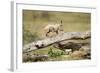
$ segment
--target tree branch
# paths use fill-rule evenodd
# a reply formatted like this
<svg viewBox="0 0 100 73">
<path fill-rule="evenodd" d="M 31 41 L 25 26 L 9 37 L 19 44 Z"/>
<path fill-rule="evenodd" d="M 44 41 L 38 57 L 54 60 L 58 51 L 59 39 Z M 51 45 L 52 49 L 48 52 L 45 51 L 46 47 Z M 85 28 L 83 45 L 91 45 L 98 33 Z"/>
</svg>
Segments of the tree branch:
<svg viewBox="0 0 100 73">
<path fill-rule="evenodd" d="M 75 39 L 75 40 L 79 39 L 84 40 L 91 37 L 91 32 L 89 31 L 85 31 L 87 32 L 68 32 L 60 34 L 59 34 L 56 36 L 50 38 L 46 38 L 41 40 L 35 41 L 24 46 L 23 48 L 23 52 L 28 52 L 34 50 L 43 48 L 53 44 L 59 42 L 66 40 L 71 40 Z"/>
</svg>

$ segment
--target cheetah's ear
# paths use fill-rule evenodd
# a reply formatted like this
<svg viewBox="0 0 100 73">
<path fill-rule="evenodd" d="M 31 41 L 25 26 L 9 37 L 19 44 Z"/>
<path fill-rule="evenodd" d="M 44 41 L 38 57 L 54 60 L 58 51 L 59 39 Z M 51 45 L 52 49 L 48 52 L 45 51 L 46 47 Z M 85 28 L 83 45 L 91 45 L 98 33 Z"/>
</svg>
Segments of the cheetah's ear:
<svg viewBox="0 0 100 73">
<path fill-rule="evenodd" d="M 62 21 L 61 19 L 61 23 L 62 25 Z"/>
</svg>

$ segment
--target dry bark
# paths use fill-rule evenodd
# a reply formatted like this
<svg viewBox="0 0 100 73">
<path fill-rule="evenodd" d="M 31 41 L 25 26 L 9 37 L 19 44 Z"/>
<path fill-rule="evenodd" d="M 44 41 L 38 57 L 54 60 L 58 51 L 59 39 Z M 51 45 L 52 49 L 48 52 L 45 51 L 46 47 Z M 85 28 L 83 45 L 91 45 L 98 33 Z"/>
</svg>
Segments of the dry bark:
<svg viewBox="0 0 100 73">
<path fill-rule="evenodd" d="M 60 34 L 59 34 L 56 36 L 54 36 L 50 38 L 46 38 L 41 40 L 35 41 L 24 46 L 23 48 L 23 52 L 28 52 L 34 50 L 43 48 L 56 43 L 61 42 L 67 40 L 65 41 L 70 40 L 78 40 L 79 39 L 84 40 L 88 38 L 91 38 L 91 32 L 89 31 L 85 31 L 87 32 L 68 32 Z"/>
</svg>

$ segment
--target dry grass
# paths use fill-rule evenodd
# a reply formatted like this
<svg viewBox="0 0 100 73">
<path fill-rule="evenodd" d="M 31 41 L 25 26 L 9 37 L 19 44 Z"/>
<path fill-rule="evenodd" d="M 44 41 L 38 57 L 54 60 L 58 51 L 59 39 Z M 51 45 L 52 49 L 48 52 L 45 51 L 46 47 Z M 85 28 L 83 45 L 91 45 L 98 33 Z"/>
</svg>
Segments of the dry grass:
<svg viewBox="0 0 100 73">
<path fill-rule="evenodd" d="M 91 20 L 90 22 L 91 18 L 91 14 L 87 13 L 71 12 L 53 12 L 37 11 L 27 10 L 23 10 L 23 38 L 24 36 L 23 41 L 23 45 L 24 45 L 33 41 L 34 41 L 44 38 L 44 32 L 43 28 L 47 25 L 51 23 L 55 24 L 56 23 L 60 23 L 61 19 L 63 22 L 63 26 L 64 32 L 74 32 L 72 31 L 76 32 L 81 31 L 83 32 L 91 29 Z M 57 61 L 66 60 L 74 60 L 74 58 L 73 58 L 69 55 L 62 55 L 60 56 L 55 58 L 51 58 L 51 56 L 48 60 L 50 61 L 51 60 Z M 51 46 L 41 49 L 30 52 L 33 54 L 40 54 L 38 55 L 48 54 L 48 52 L 52 46 Z M 58 49 L 53 47 L 53 51 L 62 51 Z M 76 60 L 80 59 L 82 58 L 79 58 Z M 90 43 L 90 40 L 89 41 Z"/>
</svg>

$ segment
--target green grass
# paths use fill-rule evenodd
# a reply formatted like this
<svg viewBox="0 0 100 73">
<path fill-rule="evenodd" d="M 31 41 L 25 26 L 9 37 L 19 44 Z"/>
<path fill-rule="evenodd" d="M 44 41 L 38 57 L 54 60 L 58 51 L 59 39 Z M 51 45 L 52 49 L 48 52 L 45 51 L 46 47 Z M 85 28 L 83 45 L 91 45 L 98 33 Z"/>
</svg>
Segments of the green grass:
<svg viewBox="0 0 100 73">
<path fill-rule="evenodd" d="M 40 39 L 44 38 L 44 32 L 43 28 L 47 25 L 51 23 L 60 23 L 61 19 L 63 22 L 63 26 L 64 32 L 83 32 L 91 29 L 91 15 L 90 13 L 86 13 L 72 12 L 57 12 L 41 11 L 27 10 L 23 10 L 23 45 L 27 44 Z M 56 52 L 62 52 L 62 50 L 60 50 L 51 46 L 37 50 L 31 52 L 32 54 L 36 54 L 43 55 L 48 54 L 48 53 L 51 47 L 53 51 Z M 49 57 L 49 60 L 59 61 L 64 60 L 71 60 L 75 58 L 73 58 L 68 55 L 62 55 L 55 58 L 56 57 Z M 90 40 L 89 41 L 90 43 Z"/>
</svg>

